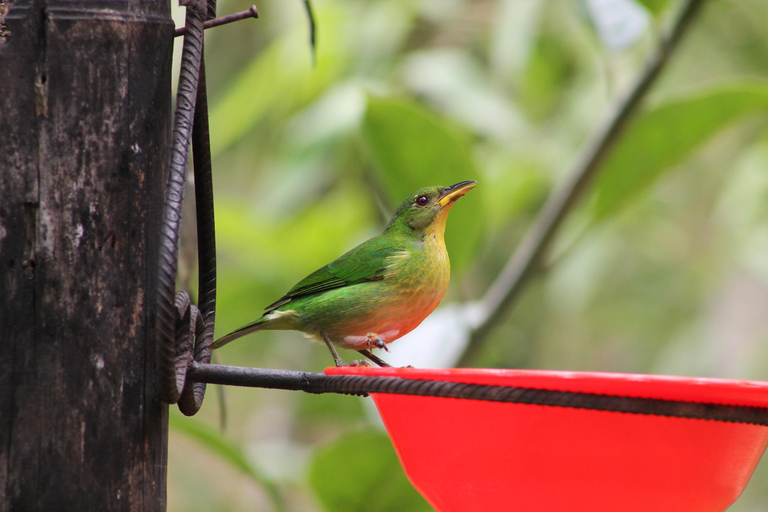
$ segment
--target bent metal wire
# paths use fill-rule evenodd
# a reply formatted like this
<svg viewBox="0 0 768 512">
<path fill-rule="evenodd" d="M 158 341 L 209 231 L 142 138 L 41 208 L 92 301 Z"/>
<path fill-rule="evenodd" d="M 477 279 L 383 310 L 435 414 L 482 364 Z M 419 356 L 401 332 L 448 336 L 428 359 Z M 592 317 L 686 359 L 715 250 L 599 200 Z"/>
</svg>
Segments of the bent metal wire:
<svg viewBox="0 0 768 512">
<path fill-rule="evenodd" d="M 180 410 L 190 416 L 198 411 L 204 398 L 205 384 L 186 380 L 186 370 L 193 357 L 197 361 L 210 362 L 210 347 L 214 329 L 216 290 L 216 274 L 213 190 L 204 55 L 204 29 L 252 17 L 257 18 L 258 12 L 255 6 L 245 11 L 215 20 L 216 0 L 188 0 L 181 3 L 186 6 L 185 28 L 175 31 L 176 36 L 183 35 L 184 39 L 174 122 L 173 139 L 170 156 L 160 244 L 156 317 L 155 319 L 159 386 L 163 401 L 179 404 Z M 199 284 L 199 306 L 193 305 L 186 291 L 175 292 L 181 211 L 184 194 L 190 139 L 193 153 L 198 240 Z"/>
</svg>

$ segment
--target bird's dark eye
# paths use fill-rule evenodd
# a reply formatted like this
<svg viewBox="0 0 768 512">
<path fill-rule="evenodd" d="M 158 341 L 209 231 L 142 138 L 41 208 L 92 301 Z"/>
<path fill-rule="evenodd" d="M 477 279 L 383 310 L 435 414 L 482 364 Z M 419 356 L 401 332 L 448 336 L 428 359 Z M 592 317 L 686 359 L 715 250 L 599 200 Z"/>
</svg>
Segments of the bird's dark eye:
<svg viewBox="0 0 768 512">
<path fill-rule="evenodd" d="M 416 199 L 416 203 L 421 206 L 425 206 L 429 203 L 429 199 L 427 195 L 421 195 Z"/>
</svg>

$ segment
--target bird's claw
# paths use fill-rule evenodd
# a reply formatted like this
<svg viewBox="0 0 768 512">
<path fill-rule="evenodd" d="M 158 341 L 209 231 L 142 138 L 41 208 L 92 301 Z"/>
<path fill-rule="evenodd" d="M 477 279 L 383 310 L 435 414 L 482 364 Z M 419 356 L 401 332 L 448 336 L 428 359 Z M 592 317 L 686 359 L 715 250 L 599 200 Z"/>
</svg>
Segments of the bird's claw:
<svg viewBox="0 0 768 512">
<path fill-rule="evenodd" d="M 372 367 L 371 363 L 366 360 L 355 360 L 348 364 L 343 366 L 354 367 Z"/>
</svg>

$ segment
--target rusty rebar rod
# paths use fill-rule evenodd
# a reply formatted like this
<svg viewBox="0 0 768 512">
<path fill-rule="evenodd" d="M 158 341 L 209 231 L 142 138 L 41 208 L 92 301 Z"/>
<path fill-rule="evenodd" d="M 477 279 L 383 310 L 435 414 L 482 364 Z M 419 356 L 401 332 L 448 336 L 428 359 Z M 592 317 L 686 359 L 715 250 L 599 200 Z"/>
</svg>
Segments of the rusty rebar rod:
<svg viewBox="0 0 768 512">
<path fill-rule="evenodd" d="M 243 11 L 204 22 L 203 27 L 205 30 L 227 24 L 246 19 L 251 18 L 257 19 L 259 16 L 257 6 L 253 5 L 248 9 Z M 186 27 L 180 27 L 175 29 L 174 33 L 174 37 L 179 37 L 184 35 L 186 31 Z"/>
<path fill-rule="evenodd" d="M 364 396 L 373 393 L 397 394 L 501 402 L 648 415 L 762 425 L 768 426 L 768 408 L 748 406 L 635 397 L 534 388 L 461 383 L 446 381 L 422 380 L 396 377 L 328 375 L 319 373 L 206 364 L 192 362 L 186 377 L 196 382 L 249 387 L 289 390 L 300 390 L 312 394 L 332 393 Z"/>
</svg>

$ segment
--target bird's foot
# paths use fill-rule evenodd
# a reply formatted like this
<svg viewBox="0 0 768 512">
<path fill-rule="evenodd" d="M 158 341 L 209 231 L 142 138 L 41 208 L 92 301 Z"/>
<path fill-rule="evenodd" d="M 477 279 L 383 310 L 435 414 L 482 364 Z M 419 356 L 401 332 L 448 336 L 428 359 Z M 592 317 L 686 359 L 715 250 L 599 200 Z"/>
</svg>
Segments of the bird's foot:
<svg viewBox="0 0 768 512">
<path fill-rule="evenodd" d="M 367 344 L 369 349 L 373 348 L 377 348 L 382 349 L 388 352 L 389 351 L 387 347 L 385 342 L 375 333 L 367 333 Z"/>
<path fill-rule="evenodd" d="M 369 361 L 360 359 L 353 361 L 347 365 L 343 365 L 345 366 L 352 367 L 372 367 L 372 365 Z"/>
</svg>

